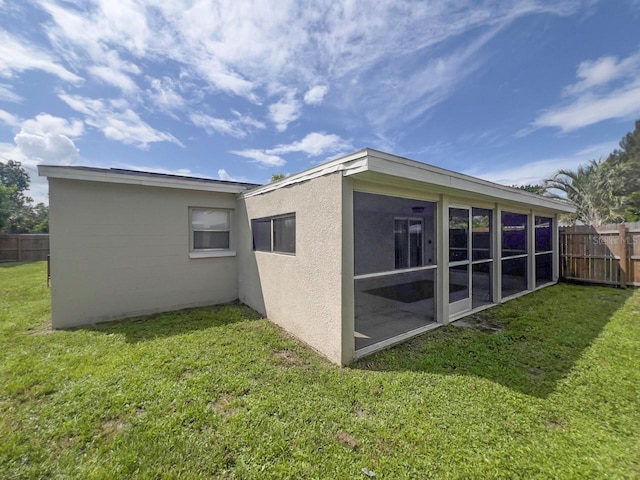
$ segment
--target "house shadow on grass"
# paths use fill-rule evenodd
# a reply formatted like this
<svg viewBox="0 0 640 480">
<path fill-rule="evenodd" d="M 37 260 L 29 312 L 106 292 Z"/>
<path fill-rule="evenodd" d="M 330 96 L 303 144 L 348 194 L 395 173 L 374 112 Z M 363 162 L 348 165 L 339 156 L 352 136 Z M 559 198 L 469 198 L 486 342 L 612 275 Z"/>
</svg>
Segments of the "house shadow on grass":
<svg viewBox="0 0 640 480">
<path fill-rule="evenodd" d="M 522 393 L 544 399 L 554 391 L 558 383 L 569 374 L 575 363 L 600 334 L 615 312 L 623 306 L 634 291 L 603 287 L 558 284 L 465 318 L 466 328 L 453 324 L 427 333 L 409 341 L 356 362 L 351 368 L 380 371 L 411 371 L 447 375 L 467 375 L 485 378 Z M 482 328 L 488 324 L 493 328 Z"/>
<path fill-rule="evenodd" d="M 191 308 L 172 312 L 160 313 L 85 326 L 77 329 L 94 331 L 106 334 L 117 334 L 124 335 L 128 343 L 135 343 L 194 332 L 237 323 L 262 319 L 261 315 L 250 308 L 238 302 L 208 307 Z"/>
</svg>

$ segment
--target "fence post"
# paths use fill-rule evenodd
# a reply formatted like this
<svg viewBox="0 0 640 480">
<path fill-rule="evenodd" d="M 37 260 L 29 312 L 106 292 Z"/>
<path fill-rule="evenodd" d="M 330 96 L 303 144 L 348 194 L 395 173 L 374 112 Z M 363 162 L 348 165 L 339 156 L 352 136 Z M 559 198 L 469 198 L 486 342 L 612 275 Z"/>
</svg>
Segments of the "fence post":
<svg viewBox="0 0 640 480">
<path fill-rule="evenodd" d="M 622 222 L 618 227 L 618 239 L 620 243 L 619 247 L 620 263 L 620 284 L 621 288 L 627 288 L 627 251 L 628 247 L 627 242 L 627 236 L 626 225 Z"/>
<path fill-rule="evenodd" d="M 17 261 L 19 262 L 21 261 L 22 245 L 22 238 L 21 236 L 17 236 Z"/>
</svg>

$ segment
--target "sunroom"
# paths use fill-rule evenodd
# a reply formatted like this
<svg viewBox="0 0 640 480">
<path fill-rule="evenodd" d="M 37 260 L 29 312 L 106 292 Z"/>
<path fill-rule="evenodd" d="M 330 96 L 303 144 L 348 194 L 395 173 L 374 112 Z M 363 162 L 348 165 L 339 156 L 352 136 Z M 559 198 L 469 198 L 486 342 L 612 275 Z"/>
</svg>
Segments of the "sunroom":
<svg viewBox="0 0 640 480">
<path fill-rule="evenodd" d="M 360 357 L 497 304 L 555 283 L 558 278 L 558 215 L 573 208 L 566 203 L 380 152 L 368 150 L 366 167 L 344 172 L 351 186 L 351 212 L 344 212 L 344 221 L 352 226 L 353 252 L 353 317 L 354 359 Z"/>
</svg>

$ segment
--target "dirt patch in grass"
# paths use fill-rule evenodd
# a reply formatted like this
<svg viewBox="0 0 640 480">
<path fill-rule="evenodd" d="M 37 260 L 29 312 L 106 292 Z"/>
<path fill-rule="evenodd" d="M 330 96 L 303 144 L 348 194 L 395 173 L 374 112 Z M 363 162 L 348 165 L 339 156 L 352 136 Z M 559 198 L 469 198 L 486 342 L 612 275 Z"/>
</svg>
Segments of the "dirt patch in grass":
<svg viewBox="0 0 640 480">
<path fill-rule="evenodd" d="M 340 430 L 336 435 L 336 439 L 341 443 L 346 446 L 351 450 L 355 450 L 360 444 L 354 437 L 347 433 Z"/>
<path fill-rule="evenodd" d="M 214 412 L 218 414 L 226 417 L 231 416 L 235 413 L 236 409 L 232 403 L 235 397 L 231 395 L 227 394 L 223 394 L 216 400 L 210 403 L 210 407 Z"/>
<path fill-rule="evenodd" d="M 116 435 L 120 432 L 128 428 L 130 424 L 125 420 L 118 418 L 104 421 L 101 425 L 101 430 L 103 437 L 110 438 Z"/>
<path fill-rule="evenodd" d="M 482 312 L 477 314 L 466 317 L 453 323 L 452 325 L 463 328 L 467 328 L 486 333 L 493 334 L 505 328 L 505 325 L 495 320 L 490 313 L 482 313 Z"/>
<path fill-rule="evenodd" d="M 281 350 L 274 353 L 274 358 L 277 365 L 285 367 L 301 367 L 307 365 L 304 361 L 295 351 L 289 350 Z"/>
<path fill-rule="evenodd" d="M 27 331 L 29 335 L 46 335 L 50 334 L 55 333 L 55 330 L 53 329 L 51 320 L 50 318 L 44 322 L 34 327 L 28 329 Z"/>
</svg>

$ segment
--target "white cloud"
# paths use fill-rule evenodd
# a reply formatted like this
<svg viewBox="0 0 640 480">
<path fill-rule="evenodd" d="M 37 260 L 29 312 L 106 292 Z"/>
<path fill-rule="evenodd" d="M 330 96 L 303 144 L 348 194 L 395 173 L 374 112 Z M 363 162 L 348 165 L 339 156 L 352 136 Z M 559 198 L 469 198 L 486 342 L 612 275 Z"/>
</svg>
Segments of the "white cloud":
<svg viewBox="0 0 640 480">
<path fill-rule="evenodd" d="M 323 100 L 325 96 L 328 92 L 328 87 L 324 85 L 316 85 L 311 88 L 305 93 L 304 98 L 304 103 L 311 105 L 319 105 Z"/>
<path fill-rule="evenodd" d="M 549 178 L 560 169 L 575 169 L 580 165 L 585 163 L 592 159 L 604 158 L 618 146 L 618 141 L 611 141 L 592 145 L 571 154 L 539 160 L 523 164 L 510 168 L 501 167 L 490 170 L 485 168 L 481 170 L 471 170 L 465 173 L 497 183 L 505 185 L 514 185 L 537 184 L 541 183 L 544 179 Z"/>
<path fill-rule="evenodd" d="M 559 128 L 563 133 L 572 131 L 607 120 L 618 119 L 629 119 L 640 115 L 640 51 L 620 60 L 615 57 L 602 57 L 596 60 L 583 62 L 579 65 L 576 75 L 579 81 L 564 88 L 563 94 L 568 99 L 561 104 L 542 111 L 530 128 L 523 130 L 522 135 L 538 128 L 549 127 Z"/>
<path fill-rule="evenodd" d="M 82 135 L 84 130 L 84 125 L 82 121 L 74 119 L 70 120 L 53 116 L 49 114 L 42 113 L 31 119 L 27 120 L 22 123 L 22 131 L 29 134 L 42 135 L 52 134 L 59 135 L 63 135 L 71 137 L 78 137 Z"/>
<path fill-rule="evenodd" d="M 279 145 L 267 151 L 268 153 L 273 154 L 303 153 L 309 156 L 319 156 L 354 149 L 350 144 L 337 135 L 333 134 L 328 134 L 321 132 L 312 132 L 305 136 L 302 140 L 288 144 Z"/>
<path fill-rule="evenodd" d="M 229 153 L 244 157 L 262 165 L 263 166 L 282 166 L 286 164 L 285 160 L 279 156 L 267 153 L 263 151 L 256 149 L 246 149 L 242 150 L 234 150 Z"/>
<path fill-rule="evenodd" d="M 262 150 L 256 149 L 248 149 L 237 151 L 232 151 L 231 153 L 250 159 L 265 166 L 282 166 L 286 164 L 286 160 L 281 157 L 281 155 L 296 153 L 302 153 L 314 157 L 322 155 L 328 155 L 340 153 L 354 149 L 350 144 L 337 135 L 320 132 L 312 132 L 299 141 L 293 142 L 289 144 L 281 144 L 269 149 Z"/>
<path fill-rule="evenodd" d="M 289 124 L 299 118 L 301 113 L 301 106 L 297 99 L 295 98 L 296 92 L 295 90 L 290 90 L 277 102 L 269 106 L 269 118 L 275 125 L 277 131 L 284 132 L 287 128 Z"/>
<path fill-rule="evenodd" d="M 138 86 L 127 74 L 107 66 L 92 66 L 88 68 L 89 73 L 101 82 L 114 86 L 122 90 L 124 93 L 131 94 L 138 90 Z"/>
<path fill-rule="evenodd" d="M 58 64 L 50 54 L 31 44 L 26 40 L 14 36 L 5 31 L 0 30 L 0 76 L 11 77 L 15 74 L 28 70 L 38 70 L 43 71 L 58 77 L 63 80 L 74 83 L 78 83 L 83 79 Z"/>
<path fill-rule="evenodd" d="M 150 88 L 146 92 L 153 103 L 163 111 L 170 111 L 183 108 L 186 104 L 186 100 L 177 91 L 179 83 L 168 77 L 163 77 L 162 79 L 154 78 L 149 78 Z"/>
<path fill-rule="evenodd" d="M 10 126 L 15 127 L 20 125 L 20 120 L 14 115 L 4 110 L 0 110 L 0 121 Z"/>
<path fill-rule="evenodd" d="M 218 172 L 218 179 L 226 181 L 238 182 L 243 183 L 250 183 L 252 182 L 248 182 L 246 178 L 242 177 L 238 177 L 230 175 L 225 169 L 219 169 Z"/>
<path fill-rule="evenodd" d="M 202 113 L 192 113 L 189 117 L 193 124 L 203 129 L 211 135 L 218 133 L 232 136 L 238 138 L 244 138 L 252 130 L 265 128 L 264 124 L 248 116 L 244 116 L 234 110 L 235 119 L 227 119 L 212 117 Z"/>
<path fill-rule="evenodd" d="M 11 85 L 4 84 L 0 84 L 0 101 L 10 102 L 14 103 L 18 103 L 23 101 L 23 97 L 22 97 L 16 93 Z"/>
<path fill-rule="evenodd" d="M 169 112 L 184 105 L 180 98 L 190 97 L 182 88 L 182 72 L 186 72 L 196 89 L 210 93 L 240 96 L 257 105 L 266 105 L 268 116 L 280 133 L 302 115 L 302 102 L 315 106 L 322 102 L 329 88 L 344 100 L 339 107 L 347 112 L 342 117 L 369 122 L 382 131 L 405 124 L 445 99 L 482 65 L 485 59 L 480 51 L 497 31 L 523 16 L 534 14 L 568 15 L 579 9 L 580 3 L 574 0 L 521 0 L 514 2 L 459 3 L 446 0 L 418 3 L 408 0 L 383 0 L 376 2 L 339 2 L 320 0 L 310 9 L 303 3 L 290 0 L 279 1 L 276 9 L 270 2 L 220 0 L 216 2 L 185 0 L 158 2 L 154 0 L 95 0 L 91 2 L 69 2 L 58 0 L 39 0 L 39 4 L 50 16 L 44 27 L 54 51 L 71 65 L 100 74 L 103 80 L 131 92 L 140 66 L 161 72 L 178 85 L 170 89 L 152 85 L 152 101 Z M 437 54 L 435 47 L 464 34 L 468 35 L 465 47 L 448 55 Z M 304 92 L 301 99 L 294 92 Z"/>
<path fill-rule="evenodd" d="M 108 103 L 101 99 L 93 99 L 76 95 L 71 95 L 61 92 L 58 96 L 73 109 L 86 115 L 85 123 L 101 131 L 107 138 L 127 144 L 131 144 L 142 149 L 148 148 L 150 143 L 161 142 L 169 142 L 184 146 L 179 140 L 169 133 L 156 130 L 145 122 L 132 110 L 124 100 L 115 100 Z"/>
</svg>

